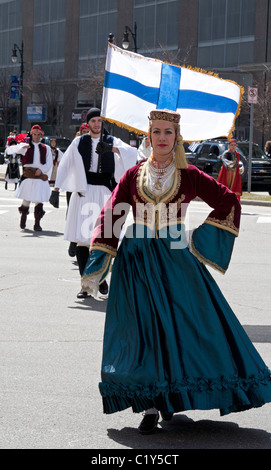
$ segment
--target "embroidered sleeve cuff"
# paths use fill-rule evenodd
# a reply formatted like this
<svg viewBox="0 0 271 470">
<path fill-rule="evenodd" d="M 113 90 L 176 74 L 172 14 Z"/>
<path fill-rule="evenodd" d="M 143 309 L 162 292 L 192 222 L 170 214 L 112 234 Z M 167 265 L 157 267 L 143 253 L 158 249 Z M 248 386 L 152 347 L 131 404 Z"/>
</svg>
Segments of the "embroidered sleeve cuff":
<svg viewBox="0 0 271 470">
<path fill-rule="evenodd" d="M 111 268 L 111 264 L 112 256 L 104 252 L 98 250 L 94 250 L 90 252 L 90 253 L 85 269 L 83 273 L 81 282 L 83 288 L 86 281 L 97 278 L 99 283 L 103 282 L 106 277 L 109 273 Z"/>
<path fill-rule="evenodd" d="M 225 219 L 218 218 L 216 217 L 208 216 L 204 223 L 206 223 L 227 231 L 231 233 L 236 236 L 238 236 L 239 232 L 239 228 L 235 222 L 235 208 L 233 205 L 232 209 L 228 215 Z M 239 226 L 239 218 L 238 220 L 238 224 Z"/>
<path fill-rule="evenodd" d="M 223 274 L 226 272 L 231 258 L 233 247 L 235 239 L 235 235 L 229 231 L 220 229 L 223 227 L 219 227 L 206 223 L 205 223 L 193 231 L 191 243 L 191 250 L 198 260 L 204 264 L 208 265 Z"/>
<path fill-rule="evenodd" d="M 112 256 L 112 257 L 116 257 L 117 253 L 117 249 L 116 249 L 109 245 L 103 243 L 95 242 L 90 246 L 90 253 L 93 251 L 100 251 L 104 253 L 106 253 Z"/>
</svg>

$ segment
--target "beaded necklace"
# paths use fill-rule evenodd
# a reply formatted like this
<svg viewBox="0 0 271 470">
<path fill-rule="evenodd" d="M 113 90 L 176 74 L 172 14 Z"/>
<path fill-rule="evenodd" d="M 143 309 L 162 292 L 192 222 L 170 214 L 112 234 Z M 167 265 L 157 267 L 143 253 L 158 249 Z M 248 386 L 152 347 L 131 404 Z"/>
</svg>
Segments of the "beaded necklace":
<svg viewBox="0 0 271 470">
<path fill-rule="evenodd" d="M 159 162 L 154 160 L 153 153 L 149 159 L 149 163 L 150 183 L 151 189 L 159 192 L 163 192 L 165 185 L 170 177 L 171 177 L 175 170 L 175 161 L 172 154 L 165 162 Z"/>
</svg>

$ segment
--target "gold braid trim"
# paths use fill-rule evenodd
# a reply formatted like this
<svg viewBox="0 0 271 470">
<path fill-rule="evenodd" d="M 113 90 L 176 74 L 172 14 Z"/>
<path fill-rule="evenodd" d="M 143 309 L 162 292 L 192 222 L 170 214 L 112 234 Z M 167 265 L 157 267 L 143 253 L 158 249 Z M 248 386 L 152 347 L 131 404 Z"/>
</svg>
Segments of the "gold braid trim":
<svg viewBox="0 0 271 470">
<path fill-rule="evenodd" d="M 140 167 L 136 178 L 136 182 L 137 192 L 141 199 L 145 202 L 149 202 L 155 205 L 161 202 L 168 203 L 174 199 L 177 195 L 179 191 L 181 184 L 181 171 L 175 170 L 173 178 L 172 185 L 163 193 L 159 195 L 154 194 L 147 186 L 148 176 L 148 165 L 149 165 L 148 161 L 144 161 Z"/>
<path fill-rule="evenodd" d="M 230 212 L 227 217 L 223 220 L 215 218 L 209 217 L 208 216 L 204 223 L 206 223 L 212 225 L 230 232 L 237 236 L 239 235 L 239 230 L 234 224 L 234 219 L 235 207 L 233 206 Z"/>
<path fill-rule="evenodd" d="M 101 243 L 95 242 L 95 243 L 91 245 L 89 252 L 91 253 L 91 251 L 96 250 L 98 250 L 109 254 L 114 257 L 116 257 L 117 253 L 117 249 L 112 248 L 110 245 L 108 245 Z"/>
<path fill-rule="evenodd" d="M 194 256 L 202 263 L 207 265 L 211 267 L 222 274 L 225 274 L 226 270 L 225 270 L 215 263 L 207 259 L 195 248 L 193 240 L 191 240 L 191 249 Z"/>
<path fill-rule="evenodd" d="M 98 278 L 96 277 L 102 278 L 103 274 L 107 272 L 107 276 L 111 270 L 111 266 L 110 265 L 112 257 L 112 256 L 108 254 L 106 256 L 101 268 L 97 271 L 91 274 L 87 274 L 83 276 L 83 279 L 89 279 Z M 102 283 L 104 279 L 100 279 L 102 280 L 98 283 L 100 284 Z"/>
<path fill-rule="evenodd" d="M 206 223 L 214 226 L 224 230 L 228 231 L 236 236 L 240 235 L 238 229 L 233 229 L 224 225 L 223 224 L 220 220 L 214 221 L 217 219 L 206 219 L 204 223 Z"/>
</svg>

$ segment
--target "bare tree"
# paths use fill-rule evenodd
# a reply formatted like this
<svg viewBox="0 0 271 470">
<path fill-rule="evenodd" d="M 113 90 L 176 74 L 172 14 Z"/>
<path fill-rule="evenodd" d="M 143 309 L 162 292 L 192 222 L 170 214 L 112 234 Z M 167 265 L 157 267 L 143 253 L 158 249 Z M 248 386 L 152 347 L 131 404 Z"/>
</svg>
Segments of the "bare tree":
<svg viewBox="0 0 271 470">
<path fill-rule="evenodd" d="M 190 65 L 189 61 L 191 56 L 192 46 L 188 46 L 185 50 L 177 49 L 172 50 L 168 49 L 168 47 L 164 45 L 159 42 L 160 51 L 156 51 L 156 58 L 158 58 L 164 62 L 174 65 L 182 66 L 186 66 Z"/>
<path fill-rule="evenodd" d="M 270 140 L 271 136 L 271 108 L 270 104 L 271 96 L 271 85 L 270 87 L 271 71 L 269 67 L 264 72 L 257 76 L 254 81 L 254 86 L 258 88 L 258 102 L 255 106 L 255 110 L 254 127 L 259 130 L 262 134 L 262 146 L 264 146 L 265 140 Z"/>
<path fill-rule="evenodd" d="M 78 85 L 78 88 L 85 93 L 88 97 L 90 102 L 92 102 L 96 104 L 100 104 L 103 92 L 104 77 L 105 69 L 105 60 L 101 60 L 94 65 L 96 67 L 90 66 L 84 74 L 84 78 L 81 79 Z"/>
<path fill-rule="evenodd" d="M 10 74 L 5 70 L 1 70 L 0 75 L 0 110 L 1 122 L 4 128 L 4 139 L 6 140 L 8 133 L 8 125 L 10 121 L 10 117 L 11 109 L 9 109 L 10 95 Z"/>
<path fill-rule="evenodd" d="M 42 104 L 46 107 L 47 117 L 47 123 L 51 126 L 53 135 L 54 133 L 63 126 L 63 114 L 62 112 L 64 96 L 64 89 L 63 80 L 60 75 L 58 77 L 52 69 L 39 67 L 33 71 L 31 75 L 28 78 L 25 86 L 32 95 L 32 100 L 33 104 Z"/>
<path fill-rule="evenodd" d="M 258 89 L 258 102 L 254 105 L 254 109 L 253 128 L 258 131 L 262 138 L 261 146 L 263 148 L 266 140 L 271 140 L 271 82 L 270 84 L 271 76 L 271 69 L 266 67 L 266 71 L 255 73 L 253 75 L 253 84 L 252 86 Z M 243 96 L 242 105 L 242 112 L 244 113 L 250 114 L 250 105 L 248 102 L 248 94 L 246 89 Z"/>
</svg>

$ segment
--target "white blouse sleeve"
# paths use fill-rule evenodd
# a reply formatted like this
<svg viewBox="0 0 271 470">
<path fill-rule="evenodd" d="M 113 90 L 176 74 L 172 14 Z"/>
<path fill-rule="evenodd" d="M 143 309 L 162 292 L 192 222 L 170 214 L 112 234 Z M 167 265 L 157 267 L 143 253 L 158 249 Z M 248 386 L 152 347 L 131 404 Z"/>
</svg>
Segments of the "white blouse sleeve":
<svg viewBox="0 0 271 470">
<path fill-rule="evenodd" d="M 114 152 L 115 160 L 115 171 L 114 176 L 117 183 L 126 171 L 130 168 L 136 165 L 137 161 L 137 148 L 129 145 L 125 143 L 120 139 L 114 137 L 113 144 L 114 147 L 118 148 L 120 155 Z"/>
</svg>

